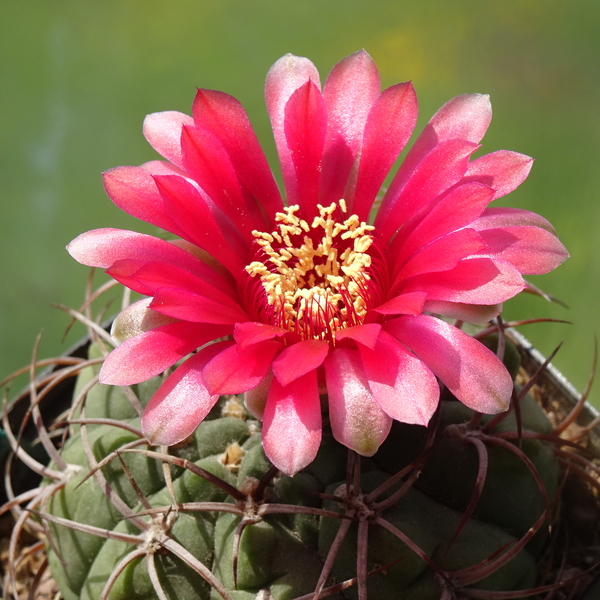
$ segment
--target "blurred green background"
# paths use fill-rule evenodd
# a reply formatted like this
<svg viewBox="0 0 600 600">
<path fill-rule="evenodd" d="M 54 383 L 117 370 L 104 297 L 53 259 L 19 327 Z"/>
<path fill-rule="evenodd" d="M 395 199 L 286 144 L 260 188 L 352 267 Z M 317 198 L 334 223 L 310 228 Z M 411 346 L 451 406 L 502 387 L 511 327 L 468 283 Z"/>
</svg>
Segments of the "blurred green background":
<svg viewBox="0 0 600 600">
<path fill-rule="evenodd" d="M 566 340 L 554 363 L 582 390 L 592 366 L 594 333 L 600 331 L 600 201 L 600 35 L 600 3 L 596 0 L 469 0 L 450 2 L 443 0 L 170 0 L 0 0 L 0 137 L 0 186 L 2 207 L 0 245 L 0 379 L 29 360 L 35 336 L 44 329 L 40 355 L 60 354 L 81 335 L 80 328 L 61 341 L 69 317 L 49 304 L 80 305 L 88 270 L 72 260 L 63 247 L 80 232 L 99 227 L 130 228 L 152 233 L 152 228 L 120 212 L 104 195 L 99 173 L 116 165 L 136 165 L 156 157 L 140 132 L 145 114 L 168 109 L 189 112 L 196 86 L 223 90 L 242 100 L 272 161 L 275 153 L 261 90 L 269 65 L 286 52 L 311 57 L 324 77 L 336 61 L 364 46 L 378 63 L 385 86 L 412 78 L 420 100 L 420 128 L 446 100 L 465 92 L 490 93 L 495 116 L 484 142 L 484 152 L 506 147 L 537 158 L 530 178 L 504 203 L 539 212 L 552 221 L 573 257 L 554 273 L 533 279 L 536 284 L 567 303 L 569 310 L 526 295 L 506 303 L 505 318 L 553 317 L 574 323 L 530 325 L 522 330 L 546 355 L 562 340 Z M 600 407 L 598 389 L 590 400 Z"/>
</svg>

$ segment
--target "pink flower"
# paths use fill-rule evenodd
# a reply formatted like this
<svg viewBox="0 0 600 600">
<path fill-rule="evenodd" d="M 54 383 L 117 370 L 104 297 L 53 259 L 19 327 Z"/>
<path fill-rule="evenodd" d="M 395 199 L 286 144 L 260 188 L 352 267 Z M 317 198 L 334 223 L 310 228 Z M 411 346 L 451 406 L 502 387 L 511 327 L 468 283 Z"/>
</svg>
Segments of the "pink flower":
<svg viewBox="0 0 600 600">
<path fill-rule="evenodd" d="M 393 419 L 425 426 L 439 404 L 439 379 L 463 404 L 483 413 L 499 413 L 508 407 L 513 382 L 501 362 L 485 346 L 447 322 L 454 318 L 482 324 L 500 313 L 502 303 L 526 287 L 522 275 L 550 272 L 569 256 L 548 222 L 532 212 L 508 208 L 488 208 L 489 202 L 514 190 L 527 176 L 533 159 L 514 152 L 498 151 L 470 160 L 491 121 L 489 97 L 472 93 L 452 99 L 435 114 L 407 155 L 375 212 L 374 203 L 386 176 L 409 139 L 417 118 L 417 101 L 411 83 L 398 84 L 381 92 L 378 70 L 369 55 L 362 50 L 342 60 L 332 70 L 321 92 L 318 72 L 309 59 L 286 55 L 274 64 L 267 76 L 266 99 L 283 174 L 285 204 L 242 105 L 222 92 L 198 90 L 191 117 L 173 111 L 148 115 L 143 126 L 146 139 L 167 161 L 153 161 L 138 167 L 118 167 L 103 174 L 106 191 L 115 204 L 126 212 L 176 235 L 173 242 L 129 231 L 102 229 L 83 233 L 68 246 L 69 253 L 82 264 L 104 268 L 115 279 L 147 297 L 118 316 L 112 335 L 121 343 L 107 358 L 99 375 L 103 383 L 129 386 L 154 376 L 184 359 L 153 396 L 142 418 L 142 429 L 151 443 L 173 445 L 190 435 L 222 394 L 244 393 L 249 410 L 263 420 L 264 449 L 271 461 L 285 473 L 294 474 L 312 461 L 321 443 L 321 393 L 327 392 L 327 408 L 333 434 L 340 442 L 364 455 L 373 455 L 387 435 Z"/>
</svg>

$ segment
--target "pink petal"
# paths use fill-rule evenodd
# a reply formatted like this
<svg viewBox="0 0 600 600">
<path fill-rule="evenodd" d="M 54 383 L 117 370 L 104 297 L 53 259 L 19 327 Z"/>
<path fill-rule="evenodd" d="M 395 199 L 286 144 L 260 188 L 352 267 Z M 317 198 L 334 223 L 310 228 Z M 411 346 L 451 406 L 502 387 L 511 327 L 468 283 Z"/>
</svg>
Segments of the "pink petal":
<svg viewBox="0 0 600 600">
<path fill-rule="evenodd" d="M 169 214 L 176 224 L 184 233 L 184 237 L 213 256 L 233 273 L 237 274 L 244 267 L 249 256 L 249 249 L 240 239 L 239 233 L 224 231 L 215 218 L 215 213 L 202 195 L 193 185 L 183 178 L 175 176 L 156 176 L 155 180 Z"/>
<path fill-rule="evenodd" d="M 244 392 L 258 385 L 270 368 L 276 353 L 282 349 L 282 345 L 279 341 L 269 340 L 251 345 L 242 348 L 236 344 L 231 345 L 207 364 L 203 371 L 203 379 L 209 391 L 216 394 L 235 394 Z"/>
<path fill-rule="evenodd" d="M 425 315 L 403 316 L 386 324 L 386 330 L 412 350 L 433 372 L 443 382 L 453 395 L 470 408 L 479 412 L 494 414 L 508 410 L 513 384 L 510 375 L 500 360 L 482 344 L 457 328 L 437 318 Z"/>
<path fill-rule="evenodd" d="M 166 241 L 149 235 L 123 230 L 106 228 L 89 231 L 80 235 L 67 246 L 67 250 L 75 260 L 88 266 L 107 268 L 118 260 L 127 259 L 146 261 L 165 261 L 191 271 L 198 267 L 200 261 L 189 253 Z"/>
<path fill-rule="evenodd" d="M 505 301 L 513 297 L 525 288 L 525 283 L 517 269 L 505 261 L 477 257 L 464 259 L 453 269 L 443 272 L 420 275 L 412 278 L 402 285 L 402 292 L 422 291 L 427 293 L 428 299 L 471 304 L 497 304 Z"/>
<path fill-rule="evenodd" d="M 182 129 L 184 125 L 193 125 L 193 119 L 189 116 L 176 111 L 167 111 L 150 114 L 144 119 L 143 130 L 144 135 L 148 141 L 156 151 L 169 161 L 181 168 L 182 166 L 181 145 L 180 141 L 181 137 Z"/>
<path fill-rule="evenodd" d="M 369 348 L 373 348 L 377 340 L 379 333 L 381 330 L 381 325 L 377 323 L 369 323 L 367 324 L 357 325 L 336 331 L 335 336 L 336 341 L 341 341 L 345 339 L 350 339 Z"/>
<path fill-rule="evenodd" d="M 258 385 L 251 389 L 246 391 L 243 396 L 244 400 L 244 404 L 249 413 L 258 420 L 263 420 L 265 408 L 268 396 L 274 377 L 272 372 L 270 369 L 265 375 Z"/>
<path fill-rule="evenodd" d="M 290 97 L 296 90 L 310 80 L 320 88 L 320 81 L 318 71 L 311 61 L 306 58 L 299 57 L 287 54 L 276 62 L 270 69 L 267 76 L 265 88 L 265 96 L 282 170 L 283 178 L 287 195 L 287 205 L 297 204 L 298 195 L 295 169 L 285 133 L 285 107 Z"/>
<path fill-rule="evenodd" d="M 183 289 L 173 288 L 159 288 L 155 293 L 154 299 L 150 307 L 162 314 L 186 321 L 201 323 L 232 325 L 240 321 L 248 321 L 249 317 L 240 306 L 235 303 L 224 305 L 220 302 Z"/>
<path fill-rule="evenodd" d="M 381 408 L 375 399 L 369 387 L 363 367 L 361 358 L 358 351 L 344 348 L 337 348 L 330 353 L 325 361 L 325 369 L 328 395 L 329 413 L 333 435 L 342 444 L 364 456 L 372 456 L 388 435 L 392 420 Z"/>
<path fill-rule="evenodd" d="M 277 380 L 273 380 L 265 409 L 262 435 L 265 454 L 274 465 L 286 475 L 292 476 L 312 462 L 317 454 L 321 440 L 321 410 L 316 373 L 314 370 L 284 387 L 280 385 Z"/>
<path fill-rule="evenodd" d="M 225 279 L 207 265 L 200 262 L 202 268 L 193 273 L 187 270 L 165 262 L 153 261 L 142 261 L 122 260 L 115 263 L 107 270 L 108 274 L 128 287 L 146 295 L 152 296 L 161 288 L 167 287 L 182 289 L 206 297 L 238 310 L 240 304 L 236 301 L 237 293 Z"/>
<path fill-rule="evenodd" d="M 412 84 L 409 82 L 396 85 L 387 89 L 379 96 L 370 113 L 367 121 L 355 188 L 349 189 L 344 194 L 351 213 L 355 213 L 363 220 L 367 220 L 372 205 L 389 171 L 410 137 L 416 123 L 418 111 L 416 95 Z"/>
<path fill-rule="evenodd" d="M 463 94 L 452 99 L 442 106 L 431 119 L 428 125 L 435 133 L 436 138 L 440 141 L 451 139 L 464 139 L 478 144 L 486 133 L 492 118 L 492 111 L 489 96 L 482 94 Z"/>
<path fill-rule="evenodd" d="M 111 336 L 117 344 L 121 344 L 127 340 L 134 337 L 163 325 L 174 322 L 174 320 L 150 309 L 149 305 L 152 300 L 151 298 L 145 298 L 133 303 L 120 312 L 115 319 L 111 327 Z"/>
<path fill-rule="evenodd" d="M 399 295 L 395 297 L 374 309 L 378 313 L 387 315 L 400 314 L 419 314 L 423 311 L 423 307 L 428 294 L 424 292 L 411 292 Z"/>
<path fill-rule="evenodd" d="M 248 210 L 242 189 L 234 166 L 226 150 L 218 138 L 211 131 L 194 127 L 184 127 L 181 139 L 184 167 L 190 174 L 202 189 L 225 214 L 243 235 L 249 240 L 252 229 L 264 226 L 264 222 L 260 219 L 255 222 Z"/>
<path fill-rule="evenodd" d="M 238 177 L 260 203 L 268 216 L 282 210 L 283 205 L 278 188 L 267 161 L 245 111 L 238 100 L 222 92 L 202 89 L 198 91 L 193 106 L 193 115 L 196 126 L 211 131 L 220 141 L 228 153 Z"/>
<path fill-rule="evenodd" d="M 383 239 L 386 240 L 402 226 L 408 219 L 412 215 L 458 182 L 463 176 L 467 168 L 471 154 L 478 148 L 475 143 L 462 140 L 451 140 L 441 143 L 431 150 L 420 162 L 410 174 L 401 190 L 396 182 L 401 173 L 400 171 L 388 189 L 374 223 Z"/>
<path fill-rule="evenodd" d="M 512 264 L 523 274 L 541 274 L 549 272 L 564 262 L 569 255 L 565 247 L 554 235 L 538 227 L 522 226 L 483 230 L 479 232 L 489 248 L 481 253 L 488 254 Z"/>
<path fill-rule="evenodd" d="M 406 278 L 427 273 L 446 271 L 455 268 L 461 260 L 487 248 L 486 244 L 480 235 L 472 229 L 466 228 L 445 235 L 427 244 L 412 256 L 402 267 L 396 277 L 396 281 L 402 278 Z"/>
<path fill-rule="evenodd" d="M 190 436 L 195 430 L 200 422 L 205 418 L 220 396 L 209 394 L 202 380 L 201 373 L 203 368 L 219 349 L 218 345 L 214 344 L 203 349 L 180 365 L 158 389 L 144 410 L 141 421 L 142 431 L 151 445 L 165 445 L 170 446 L 178 443 Z"/>
<path fill-rule="evenodd" d="M 500 150 L 480 157 L 471 162 L 468 168 L 463 181 L 477 181 L 489 186 L 495 190 L 494 199 L 501 197 L 513 191 L 527 178 L 533 164 L 533 159 L 525 155 L 515 152 L 504 150 Z"/>
<path fill-rule="evenodd" d="M 478 183 L 469 183 L 458 186 L 431 205 L 425 207 L 406 222 L 395 238 L 390 248 L 390 253 L 396 256 L 395 265 L 400 266 L 412 255 L 427 244 L 436 239 L 451 232 L 468 226 L 481 215 L 493 197 L 493 189 Z"/>
<path fill-rule="evenodd" d="M 297 201 L 301 209 L 300 213 L 302 217 L 310 221 L 318 214 L 316 206 L 319 201 L 319 191 L 321 167 L 327 122 L 327 115 L 324 101 L 319 89 L 311 80 L 294 92 L 286 104 L 285 111 L 284 129 L 288 147 L 290 151 L 295 170 L 297 190 Z"/>
<path fill-rule="evenodd" d="M 215 339 L 227 334 L 227 328 L 220 326 L 179 322 L 175 322 L 158 327 L 127 340 L 110 353 L 103 364 L 100 373 L 100 382 L 112 385 L 130 385 L 144 381 L 161 373 L 166 369 L 194 350 Z"/>
<path fill-rule="evenodd" d="M 426 365 L 386 331 L 383 330 L 374 349 L 359 348 L 369 387 L 380 406 L 390 417 L 404 423 L 423 425 L 427 425 L 439 402 L 439 388 L 436 378 Z"/>
<path fill-rule="evenodd" d="M 244 347 L 253 344 L 278 337 L 282 337 L 290 333 L 289 330 L 257 322 L 248 321 L 246 322 L 236 323 L 234 331 L 234 338 L 240 347 Z"/>
<path fill-rule="evenodd" d="M 380 80 L 377 68 L 373 60 L 363 49 L 345 58 L 334 66 L 325 83 L 323 94 L 327 108 L 328 126 L 323 162 L 323 168 L 321 188 L 322 204 L 327 205 L 342 198 L 349 199 L 345 193 L 346 185 L 356 158 L 363 142 L 363 135 L 369 113 L 379 94 L 380 88 Z"/>
<path fill-rule="evenodd" d="M 329 343 L 324 341 L 316 340 L 304 340 L 291 345 L 284 349 L 274 361 L 272 367 L 275 377 L 282 386 L 287 386 L 297 379 L 318 368 L 323 362 L 329 351 Z"/>
<path fill-rule="evenodd" d="M 555 235 L 556 231 L 550 222 L 538 214 L 522 209 L 506 207 L 490 207 L 485 210 L 479 218 L 474 221 L 471 225 L 474 229 L 478 230 L 517 226 L 530 226 L 539 227 Z"/>
<path fill-rule="evenodd" d="M 458 319 L 469 323 L 480 324 L 484 324 L 492 320 L 500 314 L 502 310 L 502 304 L 488 305 L 476 305 L 453 302 L 448 302 L 437 300 L 428 300 L 424 306 L 423 312 L 431 313 L 448 318 Z"/>
<path fill-rule="evenodd" d="M 180 231 L 166 211 L 163 200 L 150 173 L 142 167 L 117 167 L 103 173 L 104 189 L 115 205 L 132 216 L 179 235 Z"/>
</svg>

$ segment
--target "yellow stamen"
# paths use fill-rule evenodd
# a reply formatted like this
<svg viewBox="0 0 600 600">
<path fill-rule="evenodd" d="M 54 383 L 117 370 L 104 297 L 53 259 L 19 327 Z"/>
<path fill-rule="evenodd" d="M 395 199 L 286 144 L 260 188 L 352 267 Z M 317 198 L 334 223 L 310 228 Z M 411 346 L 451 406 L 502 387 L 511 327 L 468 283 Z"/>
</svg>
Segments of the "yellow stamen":
<svg viewBox="0 0 600 600">
<path fill-rule="evenodd" d="M 266 295 L 268 305 L 275 308 L 276 324 L 297 332 L 305 339 L 326 339 L 332 341 L 336 330 L 362 322 L 367 310 L 364 296 L 365 284 L 370 278 L 368 271 L 372 263 L 368 251 L 373 241 L 371 232 L 374 228 L 362 221 L 354 214 L 346 217 L 347 207 L 343 199 L 326 207 L 317 204 L 319 215 L 314 218 L 311 225 L 297 216 L 299 205 L 294 205 L 275 215 L 279 230 L 269 233 L 256 231 L 252 232 L 260 249 L 261 260 L 255 261 L 246 266 L 246 271 L 253 277 L 259 277 Z M 335 220 L 334 215 L 339 208 L 344 220 Z"/>
</svg>

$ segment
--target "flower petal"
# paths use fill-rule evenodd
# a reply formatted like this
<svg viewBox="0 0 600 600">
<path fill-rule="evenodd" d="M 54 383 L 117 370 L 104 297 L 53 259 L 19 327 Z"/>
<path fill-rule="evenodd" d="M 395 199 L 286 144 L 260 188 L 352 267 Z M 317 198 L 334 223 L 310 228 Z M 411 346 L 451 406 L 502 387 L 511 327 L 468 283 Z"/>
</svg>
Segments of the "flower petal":
<svg viewBox="0 0 600 600">
<path fill-rule="evenodd" d="M 75 260 L 88 266 L 107 268 L 119 260 L 128 259 L 146 261 L 156 260 L 169 262 L 173 264 L 192 271 L 197 268 L 200 262 L 197 258 L 173 244 L 149 235 L 123 230 L 106 228 L 89 231 L 80 235 L 67 246 L 67 250 Z"/>
<path fill-rule="evenodd" d="M 238 344 L 242 347 L 278 337 L 282 337 L 289 334 L 289 330 L 259 322 L 248 321 L 244 322 L 236 323 L 234 330 L 234 338 Z"/>
<path fill-rule="evenodd" d="M 151 445 L 165 445 L 170 446 L 178 443 L 190 436 L 195 430 L 200 422 L 204 419 L 218 400 L 219 396 L 209 394 L 202 380 L 201 374 L 204 366 L 219 350 L 219 344 L 213 344 L 203 349 L 180 365 L 159 388 L 155 393 L 146 407 L 141 420 L 142 431 Z"/>
<path fill-rule="evenodd" d="M 208 390 L 214 394 L 235 394 L 247 391 L 258 385 L 270 368 L 275 354 L 283 347 L 279 341 L 268 340 L 241 348 L 236 344 L 230 345 L 207 364 L 203 371 L 203 379 Z"/>
<path fill-rule="evenodd" d="M 163 325 L 174 322 L 174 318 L 168 317 L 150 309 L 149 305 L 152 300 L 151 298 L 145 298 L 133 303 L 120 312 L 114 320 L 111 327 L 111 337 L 117 344 L 121 344 L 127 340 L 134 337 Z"/>
<path fill-rule="evenodd" d="M 100 383 L 114 385 L 132 385 L 156 376 L 188 354 L 207 343 L 227 334 L 227 329 L 222 326 L 177 322 L 163 325 L 125 341 L 108 355 L 103 364 L 99 375 Z"/>
<path fill-rule="evenodd" d="M 369 387 L 363 367 L 359 351 L 342 348 L 337 348 L 330 353 L 325 361 L 325 370 L 328 394 L 329 412 L 333 436 L 342 444 L 364 456 L 372 456 L 387 436 L 391 427 L 392 419 L 381 409 Z"/>
<path fill-rule="evenodd" d="M 143 131 L 144 135 L 148 141 L 156 151 L 169 161 L 178 167 L 182 168 L 181 146 L 180 142 L 183 125 L 193 125 L 193 119 L 189 116 L 176 111 L 166 111 L 151 114 L 146 116 L 143 126 Z"/>
<path fill-rule="evenodd" d="M 440 392 L 436 377 L 422 361 L 406 349 L 402 344 L 386 331 L 382 332 L 373 351 L 363 347 L 359 348 L 369 387 L 380 406 L 390 417 L 403 423 L 427 425 L 438 405 Z"/>
<path fill-rule="evenodd" d="M 401 190 L 396 182 L 401 172 L 397 174 L 385 195 L 374 223 L 383 239 L 387 240 L 414 214 L 440 195 L 460 181 L 466 171 L 471 154 L 477 149 L 477 145 L 469 141 L 452 139 L 435 146 L 415 167 L 407 178 Z"/>
<path fill-rule="evenodd" d="M 296 90 L 309 81 L 320 87 L 319 73 L 313 63 L 306 58 L 287 54 L 276 62 L 270 69 L 268 73 L 265 88 L 265 96 L 282 170 L 283 179 L 287 195 L 287 205 L 297 204 L 298 194 L 295 169 L 285 133 L 285 107 L 290 97 Z"/>
<path fill-rule="evenodd" d="M 184 128 L 181 139 L 184 168 L 190 174 L 202 189 L 245 237 L 249 239 L 254 228 L 264 226 L 264 221 L 260 219 L 253 220 L 248 208 L 235 168 L 226 150 L 218 138 L 208 130 L 189 126 Z"/>
<path fill-rule="evenodd" d="M 180 288 L 170 287 L 157 289 L 150 307 L 162 314 L 186 321 L 198 323 L 208 323 L 232 325 L 240 321 L 246 321 L 250 319 L 240 306 L 234 303 L 226 305 L 207 297 Z"/>
<path fill-rule="evenodd" d="M 369 115 L 364 134 L 364 138 L 355 186 L 347 189 L 344 194 L 351 212 L 357 214 L 361 220 L 367 220 L 372 205 L 388 173 L 409 139 L 416 123 L 418 111 L 416 95 L 413 85 L 409 82 L 398 84 L 386 89 L 378 98 Z"/>
<path fill-rule="evenodd" d="M 499 315 L 502 310 L 502 304 L 488 305 L 477 305 L 454 302 L 449 302 L 438 300 L 428 300 L 424 306 L 423 312 L 427 312 L 448 318 L 457 319 L 470 323 L 477 324 L 484 324 L 490 321 Z"/>
<path fill-rule="evenodd" d="M 351 339 L 369 348 L 373 348 L 374 347 L 381 329 L 381 325 L 377 323 L 369 323 L 345 328 L 336 331 L 335 336 L 336 341 L 341 341 L 345 339 Z"/>
<path fill-rule="evenodd" d="M 327 107 L 328 125 L 323 161 L 323 168 L 321 188 L 322 204 L 326 205 L 345 197 L 352 214 L 351 201 L 346 194 L 347 183 L 363 142 L 363 136 L 368 117 L 372 107 L 380 93 L 380 78 L 376 65 L 366 51 L 360 50 L 337 63 L 330 73 L 324 86 L 323 95 Z"/>
<path fill-rule="evenodd" d="M 500 150 L 480 157 L 471 162 L 464 177 L 463 182 L 477 181 L 489 186 L 495 190 L 494 199 L 501 197 L 513 191 L 527 178 L 533 164 L 533 158 L 513 151 Z"/>
<path fill-rule="evenodd" d="M 184 238 L 203 249 L 220 262 L 232 273 L 237 273 L 245 264 L 250 251 L 238 232 L 230 223 L 229 229 L 224 227 L 228 224 L 222 220 L 217 221 L 218 209 L 214 210 L 207 202 L 206 198 L 190 183 L 185 178 L 174 176 L 155 176 L 155 182 L 163 198 L 170 216 L 183 233 Z"/>
<path fill-rule="evenodd" d="M 567 250 L 557 237 L 545 230 L 538 227 L 521 226 L 483 230 L 479 232 L 487 246 L 487 250 L 480 252 L 484 254 L 488 254 L 512 264 L 523 274 L 544 274 L 554 269 L 564 262 L 569 256 Z"/>
<path fill-rule="evenodd" d="M 322 158 L 327 124 L 327 114 L 324 101 L 320 91 L 312 81 L 308 81 L 291 95 L 285 107 L 284 128 L 287 144 L 290 151 L 295 170 L 298 197 L 296 201 L 300 206 L 300 215 L 309 222 L 318 214 L 316 206 L 319 202 L 319 190 Z"/>
<path fill-rule="evenodd" d="M 329 351 L 329 343 L 321 340 L 303 340 L 284 349 L 274 361 L 272 367 L 275 377 L 282 386 L 286 386 L 300 377 L 318 368 L 324 361 Z"/>
<path fill-rule="evenodd" d="M 387 323 L 385 329 L 412 350 L 446 386 L 457 399 L 474 410 L 488 414 L 494 414 L 508 410 L 513 387 L 512 379 L 501 361 L 485 346 L 464 332 L 440 319 L 426 315 L 402 316 Z"/>
<path fill-rule="evenodd" d="M 425 291 L 428 299 L 471 304 L 486 304 L 491 305 L 501 303 L 513 297 L 524 289 L 526 285 L 519 271 L 509 263 L 501 260 L 494 260 L 488 257 L 465 258 L 454 268 L 444 272 L 419 275 L 408 280 L 402 284 L 402 292 Z"/>
<path fill-rule="evenodd" d="M 125 166 L 111 169 L 103 173 L 103 183 L 106 192 L 116 206 L 130 215 L 176 234 L 180 236 L 180 230 L 170 217 L 152 176 L 146 169 L 139 167 L 129 167 Z"/>
<path fill-rule="evenodd" d="M 266 218 L 282 210 L 283 205 L 278 188 L 260 144 L 253 130 L 245 110 L 237 99 L 225 93 L 211 90 L 199 89 L 193 105 L 193 118 L 196 126 L 211 131 L 219 140 L 228 153 L 239 178 L 265 210 Z"/>
<path fill-rule="evenodd" d="M 395 297 L 374 309 L 378 313 L 386 315 L 401 314 L 419 314 L 423 311 L 423 307 L 427 296 L 426 292 L 415 291 L 415 292 L 404 293 Z"/>
<path fill-rule="evenodd" d="M 277 380 L 273 380 L 265 408 L 262 436 L 265 454 L 274 465 L 289 477 L 294 475 L 313 461 L 320 446 L 322 419 L 316 372 L 312 371 L 283 387 Z"/>
</svg>

